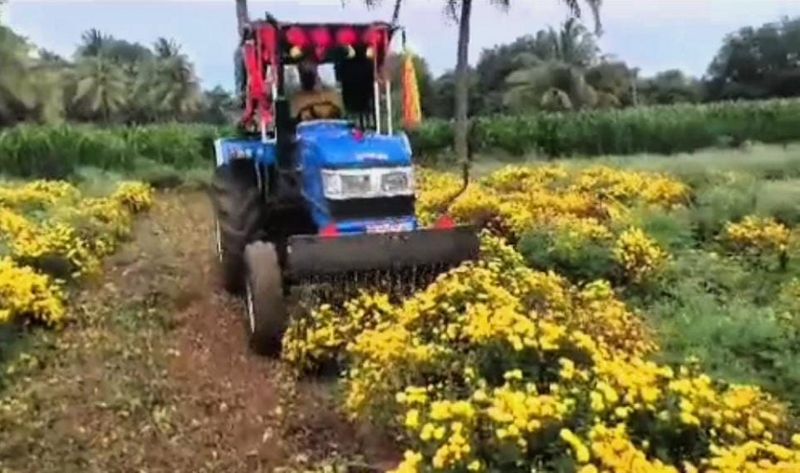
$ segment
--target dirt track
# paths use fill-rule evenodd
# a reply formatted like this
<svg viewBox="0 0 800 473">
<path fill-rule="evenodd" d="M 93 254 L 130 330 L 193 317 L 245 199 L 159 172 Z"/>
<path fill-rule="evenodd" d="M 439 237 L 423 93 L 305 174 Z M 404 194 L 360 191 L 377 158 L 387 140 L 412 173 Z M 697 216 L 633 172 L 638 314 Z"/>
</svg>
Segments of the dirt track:
<svg viewBox="0 0 800 473">
<path fill-rule="evenodd" d="M 274 471 L 278 468 L 299 468 L 326 458 L 338 458 L 379 469 L 390 468 L 397 456 L 374 440 L 374 436 L 359 432 L 336 413 L 329 386 L 321 381 L 294 382 L 279 362 L 258 358 L 247 351 L 240 303 L 218 290 L 211 237 L 211 212 L 207 197 L 201 193 L 160 195 L 157 206 L 137 226 L 132 242 L 110 261 L 102 280 L 82 292 L 74 305 L 78 322 L 56 336 L 46 337 L 57 346 L 48 350 L 49 341 L 36 341 L 29 351 L 39 361 L 28 377 L 13 384 L 8 395 L 26 401 L 37 400 L 33 407 L 0 419 L 0 472 L 121 472 Z"/>
</svg>

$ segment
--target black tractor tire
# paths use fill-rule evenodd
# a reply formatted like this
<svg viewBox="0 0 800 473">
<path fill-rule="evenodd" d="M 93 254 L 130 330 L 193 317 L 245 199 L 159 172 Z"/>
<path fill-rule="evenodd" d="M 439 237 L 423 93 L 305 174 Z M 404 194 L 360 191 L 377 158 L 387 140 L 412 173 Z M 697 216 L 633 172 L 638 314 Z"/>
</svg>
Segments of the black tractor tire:
<svg viewBox="0 0 800 473">
<path fill-rule="evenodd" d="M 249 244 L 245 251 L 246 277 L 246 326 L 251 350 L 260 355 L 274 357 L 280 355 L 282 344 L 282 339 L 288 324 L 288 317 L 284 299 L 284 292 L 282 274 L 277 252 L 273 244 L 264 242 L 257 242 Z"/>
<path fill-rule="evenodd" d="M 265 210 L 261 192 L 258 185 L 258 178 L 252 162 L 245 161 L 221 166 L 216 169 L 212 183 L 212 203 L 214 204 L 217 247 L 223 286 L 228 292 L 240 296 L 244 290 L 244 250 L 249 243 L 259 240 L 263 235 L 265 220 Z"/>
</svg>

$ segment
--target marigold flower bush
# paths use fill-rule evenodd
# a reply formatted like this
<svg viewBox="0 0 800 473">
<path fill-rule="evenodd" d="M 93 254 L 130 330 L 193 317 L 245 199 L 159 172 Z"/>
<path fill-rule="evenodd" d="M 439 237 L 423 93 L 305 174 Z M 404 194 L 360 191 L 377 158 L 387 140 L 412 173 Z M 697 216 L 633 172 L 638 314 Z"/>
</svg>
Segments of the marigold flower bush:
<svg viewBox="0 0 800 473">
<path fill-rule="evenodd" d="M 348 367 L 343 377 L 345 410 L 355 419 L 376 423 L 396 433 L 408 450 L 396 471 L 478 471 L 691 472 L 800 471 L 800 436 L 792 435 L 785 406 L 753 386 L 723 384 L 703 374 L 696 365 L 666 366 L 647 359 L 656 347 L 646 326 L 617 299 L 608 284 L 601 281 L 579 289 L 555 274 L 535 271 L 525 266 L 523 258 L 500 238 L 483 235 L 483 260 L 456 268 L 402 303 L 365 293 L 340 310 L 327 306 L 292 330 L 286 344 L 287 359 L 307 367 L 325 358 L 338 357 Z"/>
<path fill-rule="evenodd" d="M 791 232 L 789 228 L 773 219 L 754 216 L 747 216 L 739 222 L 729 222 L 725 227 L 720 237 L 724 245 L 733 253 L 758 260 L 769 258 L 779 260 L 785 260 L 791 237 Z"/>
<path fill-rule="evenodd" d="M 439 215 L 446 212 L 458 221 L 488 228 L 512 242 L 520 240 L 523 254 L 536 267 L 557 270 L 566 276 L 585 281 L 600 277 L 626 283 L 641 283 L 658 274 L 668 257 L 660 247 L 639 229 L 631 228 L 629 214 L 633 207 L 649 206 L 668 211 L 688 204 L 691 194 L 688 186 L 665 175 L 596 166 L 580 169 L 573 169 L 558 165 L 538 166 L 507 166 L 470 185 L 457 199 L 453 199 L 462 184 L 457 176 L 425 170 L 418 172 L 419 196 L 419 218 L 423 224 L 432 224 Z"/>
<path fill-rule="evenodd" d="M 116 246 L 129 232 L 134 214 L 147 210 L 153 203 L 152 189 L 146 185 L 134 182 L 122 182 L 113 193 L 105 197 L 84 197 L 78 188 L 69 183 L 60 181 L 34 181 L 25 183 L 13 183 L 0 186 L 0 297 L 0 322 L 33 321 L 58 326 L 65 318 L 66 286 L 68 281 L 97 274 L 100 268 L 101 258 L 113 252 Z"/>
</svg>

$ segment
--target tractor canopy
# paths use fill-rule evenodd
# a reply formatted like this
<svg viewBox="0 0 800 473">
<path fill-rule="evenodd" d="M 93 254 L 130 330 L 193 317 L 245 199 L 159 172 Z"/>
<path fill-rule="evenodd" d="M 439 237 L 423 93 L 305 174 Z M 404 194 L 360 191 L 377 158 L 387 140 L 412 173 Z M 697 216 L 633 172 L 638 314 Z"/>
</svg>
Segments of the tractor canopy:
<svg viewBox="0 0 800 473">
<path fill-rule="evenodd" d="M 285 67 L 303 63 L 334 64 L 336 80 L 340 85 L 343 104 L 347 115 L 358 120 L 360 128 L 376 127 L 380 93 L 376 88 L 389 82 L 385 80 L 384 66 L 393 36 L 398 27 L 382 22 L 360 24 L 324 23 L 280 23 L 267 13 L 266 19 L 248 22 L 242 28 L 242 42 L 237 61 L 239 71 L 237 85 L 245 99 L 245 108 L 241 123 L 248 129 L 260 129 L 263 142 L 267 139 L 267 131 L 277 126 L 292 136 L 291 124 L 286 123 L 286 117 L 278 117 L 277 103 L 285 97 Z"/>
<path fill-rule="evenodd" d="M 410 145 L 405 135 L 378 135 L 371 133 L 364 133 L 345 120 L 306 122 L 298 126 L 297 133 L 301 147 L 304 167 L 326 169 L 362 169 L 380 167 L 391 167 L 412 166 L 412 159 Z"/>
<path fill-rule="evenodd" d="M 268 17 L 267 20 L 251 22 L 244 39 L 256 39 L 262 46 L 262 56 L 267 63 L 275 63 L 283 65 L 295 64 L 308 59 L 318 63 L 339 63 L 345 61 L 361 61 L 376 62 L 380 68 L 383 64 L 396 28 L 387 23 L 381 22 L 357 24 L 329 23 L 280 23 Z"/>
</svg>

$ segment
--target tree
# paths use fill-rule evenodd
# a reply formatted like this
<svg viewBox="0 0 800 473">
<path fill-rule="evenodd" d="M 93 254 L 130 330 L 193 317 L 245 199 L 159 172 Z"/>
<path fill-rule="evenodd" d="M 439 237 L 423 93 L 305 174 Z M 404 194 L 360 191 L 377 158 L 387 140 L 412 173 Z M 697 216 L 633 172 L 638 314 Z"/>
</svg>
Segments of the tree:
<svg viewBox="0 0 800 473">
<path fill-rule="evenodd" d="M 454 18 L 460 4 L 460 12 L 457 17 L 459 24 L 459 31 L 457 65 L 456 71 L 455 138 L 454 147 L 457 155 L 461 160 L 466 160 L 468 156 L 469 79 L 468 60 L 468 54 L 472 0 L 446 0 L 447 9 Z M 602 0 L 584 0 L 593 13 L 596 31 L 600 33 L 599 8 Z M 579 17 L 581 13 L 579 0 L 561 0 L 567 7 L 573 16 Z M 495 3 L 505 8 L 509 7 L 510 0 L 496 0 Z"/>
<path fill-rule="evenodd" d="M 51 122 L 60 120 L 63 115 L 63 107 L 59 76 L 60 70 L 47 61 L 36 57 L 38 52 L 24 39 L 5 26 L 0 25 L 0 85 L 0 126 L 10 125 L 25 120 L 41 122 Z"/>
<path fill-rule="evenodd" d="M 80 58 L 93 57 L 100 56 L 109 42 L 113 40 L 112 37 L 103 33 L 99 29 L 92 28 L 82 34 L 82 43 L 76 52 L 76 56 Z"/>
<path fill-rule="evenodd" d="M 483 50 L 476 66 L 477 79 L 481 93 L 481 99 L 477 108 L 473 109 L 475 114 L 488 114 L 506 111 L 505 101 L 509 86 L 507 80 L 514 71 L 540 67 L 546 62 L 572 65 L 581 68 L 585 68 L 596 62 L 599 50 L 594 36 L 579 22 L 574 18 L 570 18 L 557 30 L 551 28 L 539 31 L 534 35 L 525 35 L 510 43 Z M 518 85 L 518 80 L 525 76 L 521 74 L 511 81 Z"/>
<path fill-rule="evenodd" d="M 597 94 L 597 100 L 596 107 L 605 108 L 633 105 L 633 87 L 636 73 L 622 61 L 615 61 L 606 60 L 594 65 L 586 70 L 585 77 L 587 84 L 593 88 Z"/>
<path fill-rule="evenodd" d="M 474 107 L 470 107 L 476 115 L 498 113 L 504 110 L 503 98 L 506 87 L 506 80 L 509 75 L 516 70 L 532 67 L 539 64 L 541 56 L 537 50 L 538 40 L 530 35 L 525 35 L 508 44 L 499 45 L 492 48 L 483 50 L 477 63 L 475 70 L 477 86 L 481 91 L 480 99 Z"/>
<path fill-rule="evenodd" d="M 800 18 L 790 19 L 785 18 L 779 22 L 765 24 L 758 28 L 744 28 L 726 37 L 720 50 L 709 66 L 706 81 L 707 98 L 711 100 L 728 99 L 756 99 L 772 97 L 787 97 L 800 95 Z"/>
<path fill-rule="evenodd" d="M 95 120 L 109 123 L 119 118 L 119 114 L 128 101 L 128 91 L 129 83 L 121 68 L 109 58 L 100 57 L 86 57 L 77 62 L 75 81 L 75 93 L 71 101 L 77 116 L 87 120 Z"/>
<path fill-rule="evenodd" d="M 224 125 L 230 123 L 236 114 L 236 104 L 233 95 L 218 85 L 214 89 L 204 92 L 201 109 L 197 117 L 200 122 L 218 125 Z"/>
<path fill-rule="evenodd" d="M 158 112 L 157 120 L 184 120 L 194 115 L 200 110 L 202 97 L 198 80 L 194 71 L 194 67 L 185 55 L 179 54 L 175 56 L 157 60 L 150 72 L 147 86 L 149 90 L 146 94 L 153 111 Z"/>
<path fill-rule="evenodd" d="M 181 47 L 172 39 L 168 39 L 163 37 L 159 37 L 154 44 L 153 47 L 157 58 L 162 59 L 167 59 L 176 57 L 181 54 Z"/>
<path fill-rule="evenodd" d="M 446 72 L 435 80 L 432 84 L 431 89 L 431 97 L 428 103 L 428 113 L 432 116 L 447 119 L 452 119 L 455 113 L 455 72 L 452 70 Z M 478 77 L 473 68 L 470 68 L 469 75 L 469 106 L 471 110 L 477 109 L 482 102 L 484 94 L 478 83 Z"/>
<path fill-rule="evenodd" d="M 585 73 L 581 68 L 559 61 L 544 61 L 535 66 L 521 69 L 510 74 L 506 81 L 508 88 L 504 95 L 504 105 L 510 110 L 516 112 L 523 112 L 538 108 L 563 111 L 594 107 L 597 102 L 597 92 L 586 82 Z"/>
<path fill-rule="evenodd" d="M 540 53 L 539 58 L 544 59 L 557 60 L 570 65 L 581 67 L 587 67 L 594 63 L 598 55 L 599 51 L 595 38 L 576 18 L 572 17 L 564 23 L 558 32 L 551 27 L 546 34 L 537 37 L 537 42 L 544 42 L 543 47 L 547 48 L 549 53 L 546 57 Z"/>
<path fill-rule="evenodd" d="M 0 75 L 0 125 L 12 124 L 24 116 L 24 112 L 33 105 L 35 98 L 34 91 L 27 77 L 30 64 L 28 56 L 28 47 L 24 40 L 15 34 L 7 27 L 0 25 L 0 62 L 3 66 Z"/>
<path fill-rule="evenodd" d="M 638 87 L 639 93 L 644 103 L 654 104 L 695 103 L 702 100 L 702 86 L 699 80 L 685 75 L 681 70 L 668 70 L 660 73 L 651 78 L 646 78 L 639 81 Z"/>
</svg>

